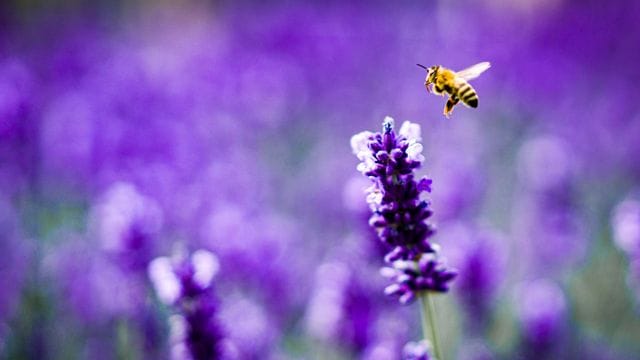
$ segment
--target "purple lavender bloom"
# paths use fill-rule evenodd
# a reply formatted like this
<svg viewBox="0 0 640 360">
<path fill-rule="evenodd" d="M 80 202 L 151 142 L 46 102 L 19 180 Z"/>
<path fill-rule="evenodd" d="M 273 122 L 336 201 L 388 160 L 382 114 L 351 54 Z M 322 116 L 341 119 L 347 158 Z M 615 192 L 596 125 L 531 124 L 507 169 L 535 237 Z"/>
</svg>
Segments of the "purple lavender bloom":
<svg viewBox="0 0 640 360">
<path fill-rule="evenodd" d="M 68 238 L 67 242 L 59 246 L 45 258 L 45 268 L 52 277 L 59 293 L 64 295 L 63 309 L 68 306 L 68 310 L 84 323 L 92 325 L 104 325 L 118 318 L 131 318 L 135 316 L 142 305 L 146 290 L 141 282 L 127 273 L 127 271 L 109 259 L 86 238 L 82 236 L 66 233 L 62 233 L 60 237 Z"/>
<path fill-rule="evenodd" d="M 217 258 L 210 252 L 203 250 L 198 250 L 189 257 L 176 257 L 172 259 L 167 257 L 160 257 L 153 260 L 149 265 L 149 276 L 161 301 L 173 307 L 176 313 L 170 317 L 172 356 L 176 359 L 188 359 L 201 360 L 220 359 L 222 352 L 222 332 L 218 325 L 216 317 L 218 306 L 217 300 L 213 292 L 212 281 L 219 267 Z"/>
<path fill-rule="evenodd" d="M 403 349 L 403 360 L 426 360 L 435 359 L 431 355 L 431 347 L 428 341 L 422 340 L 418 342 L 410 342 L 405 345 Z"/>
<path fill-rule="evenodd" d="M 404 122 L 397 136 L 394 131 L 394 120 L 388 116 L 383 123 L 383 132 L 374 134 L 366 131 L 352 137 L 351 144 L 353 151 L 361 161 L 357 168 L 374 182 L 368 190 L 367 200 L 373 212 L 368 224 L 375 228 L 380 239 L 393 248 L 385 257 L 386 261 L 392 263 L 392 267 L 383 269 L 383 274 L 397 282 L 386 289 L 385 293 L 392 295 L 399 295 L 400 302 L 404 304 L 411 302 L 419 291 L 428 291 L 446 292 L 449 288 L 448 284 L 456 275 L 456 271 L 447 269 L 444 263 L 438 256 L 438 248 L 428 240 L 436 230 L 426 221 L 432 214 L 428 201 L 420 199 L 421 193 L 431 191 L 431 180 L 425 177 L 416 182 L 414 178 L 414 170 L 420 167 L 423 160 L 420 129 L 420 125 Z"/>
<path fill-rule="evenodd" d="M 393 311 L 380 311 L 375 322 L 372 327 L 373 336 L 371 341 L 360 357 L 363 360 L 375 360 L 398 359 L 406 342 L 406 338 L 409 336 L 410 330 L 408 319 L 412 317 L 408 312 L 404 318 L 399 316 L 397 309 L 393 309 Z"/>
<path fill-rule="evenodd" d="M 501 234 L 494 230 L 463 223 L 449 223 L 440 235 L 446 238 L 456 238 L 455 242 L 448 247 L 448 259 L 453 266 L 460 270 L 460 275 L 457 280 L 456 293 L 462 301 L 470 321 L 466 327 L 472 334 L 474 330 L 480 330 L 487 325 L 496 293 L 506 276 L 507 260 L 507 252 L 506 239 Z"/>
<path fill-rule="evenodd" d="M 20 125 L 20 121 L 26 117 L 32 101 L 29 96 L 32 91 L 32 81 L 30 71 L 19 59 L 8 59 L 4 58 L 0 60 L 0 138 L 7 139 L 13 137 L 19 136 Z"/>
<path fill-rule="evenodd" d="M 96 237 L 105 251 L 116 258 L 126 269 L 136 271 L 144 270 L 153 257 L 154 246 L 158 239 L 162 224 L 162 212 L 155 201 L 140 194 L 133 185 L 120 182 L 111 186 L 103 197 L 92 209 L 90 219 L 90 231 Z"/>
<path fill-rule="evenodd" d="M 369 236 L 372 228 L 365 226 L 367 233 L 348 236 L 341 242 L 341 246 L 332 249 L 330 259 L 318 266 L 315 275 L 315 279 L 305 314 L 306 331 L 313 337 L 329 348 L 340 349 L 360 359 L 394 359 L 399 354 L 408 334 L 408 328 L 413 315 L 408 308 L 398 309 L 390 299 L 378 296 L 381 288 L 385 286 L 386 280 L 377 273 L 383 254 L 372 252 L 365 246 L 371 243 L 383 244 L 376 238 Z"/>
<path fill-rule="evenodd" d="M 28 182 L 28 178 L 33 175 L 37 163 L 34 158 L 36 152 L 34 130 L 35 126 L 32 120 L 35 98 L 32 74 L 26 63 L 17 58 L 0 58 L 0 184 L 4 194 L 10 197 L 24 190 Z"/>
<path fill-rule="evenodd" d="M 267 355 L 276 353 L 275 345 L 279 339 L 280 333 L 276 315 L 270 312 L 268 307 L 244 293 L 235 292 L 226 292 L 221 305 L 219 319 L 222 324 L 233 324 L 225 328 L 224 356 L 234 359 L 257 358 L 271 358 Z"/>
<path fill-rule="evenodd" d="M 389 245 L 379 240 L 376 229 L 369 226 L 369 219 L 371 216 L 371 210 L 366 198 L 363 196 L 371 185 L 370 180 L 361 176 L 354 175 L 345 184 L 343 191 L 343 207 L 348 210 L 348 215 L 353 218 L 350 221 L 358 225 L 357 231 L 359 234 L 356 241 L 352 241 L 351 247 L 351 251 L 359 252 L 364 259 L 373 264 L 378 264 L 390 250 Z"/>
<path fill-rule="evenodd" d="M 382 275 L 392 280 L 394 284 L 388 286 L 385 290 L 385 294 L 399 297 L 399 301 L 403 304 L 411 303 L 421 291 L 448 292 L 449 288 L 449 284 L 457 275 L 457 271 L 447 268 L 446 264 L 439 256 L 437 245 L 432 244 L 432 252 L 424 253 L 413 260 L 397 260 L 392 262 L 390 267 L 385 267 L 381 269 Z"/>
<path fill-rule="evenodd" d="M 312 293 L 308 307 L 306 317 L 306 323 L 307 331 L 313 336 L 324 341 L 328 341 L 338 338 L 340 321 L 344 318 L 343 309 L 343 304 L 345 300 L 345 290 L 348 286 L 350 274 L 349 270 L 343 263 L 335 263 L 326 263 L 319 266 L 316 271 L 315 287 Z"/>
<path fill-rule="evenodd" d="M 486 161 L 483 157 L 483 149 L 487 146 L 482 136 L 484 132 L 482 128 L 483 124 L 477 121 L 452 122 L 438 129 L 434 129 L 429 142 L 425 144 L 425 151 L 431 154 L 429 165 L 429 173 L 432 178 L 438 178 L 437 191 L 431 194 L 432 201 L 437 205 L 436 221 L 441 224 L 445 221 L 460 220 L 466 217 L 473 216 L 478 206 L 490 185 L 488 179 L 489 173 L 485 172 Z"/>
<path fill-rule="evenodd" d="M 621 202 L 614 210 L 611 221 L 613 230 L 613 238 L 616 245 L 632 257 L 636 257 L 640 256 L 640 201 L 630 197 Z"/>
<path fill-rule="evenodd" d="M 369 194 L 367 198 L 373 212 L 369 222 L 376 230 L 380 239 L 394 248 L 389 260 L 413 256 L 432 250 L 428 238 L 434 234 L 434 228 L 425 221 L 432 215 L 429 202 L 420 199 L 420 194 L 431 190 L 431 180 L 425 177 L 416 182 L 414 178 L 414 170 L 420 167 L 423 159 L 419 125 L 405 122 L 396 136 L 394 130 L 394 120 L 388 116 L 383 123 L 383 132 L 376 134 L 366 131 L 352 137 L 351 144 L 354 153 L 361 161 L 357 168 L 374 182 L 373 186 L 368 190 Z"/>
<path fill-rule="evenodd" d="M 555 136 L 541 136 L 525 142 L 519 152 L 518 166 L 521 189 L 520 196 L 516 198 L 516 205 L 512 215 L 513 227 L 513 237 L 519 240 L 522 252 L 531 255 L 520 263 L 529 271 L 533 271 L 539 276 L 550 276 L 567 269 L 573 264 L 583 258 L 586 252 L 587 239 L 584 222 L 578 211 L 575 196 L 576 189 L 574 175 L 575 169 L 569 146 L 565 141 Z"/>
<path fill-rule="evenodd" d="M 290 310 L 305 300 L 306 287 L 311 285 L 304 282 L 305 270 L 310 264 L 302 251 L 304 247 L 297 244 L 300 238 L 298 227 L 287 217 L 277 214 L 260 214 L 249 212 L 235 204 L 221 203 L 210 215 L 202 229 L 203 246 L 215 252 L 225 270 L 220 277 L 220 282 L 227 284 L 234 284 L 234 289 L 239 287 L 250 293 L 255 294 L 256 300 L 267 308 L 266 312 L 271 316 L 270 324 L 274 330 L 289 321 Z M 286 298 L 281 298 L 284 293 L 289 294 Z"/>
<path fill-rule="evenodd" d="M 561 343 L 562 330 L 565 319 L 566 311 L 566 302 L 565 297 L 560 287 L 553 282 L 545 279 L 539 279 L 528 283 L 521 284 L 516 294 L 517 308 L 518 316 L 520 320 L 528 351 L 532 351 L 538 354 L 542 354 L 552 350 L 554 344 Z"/>
<path fill-rule="evenodd" d="M 336 261 L 322 264 L 317 268 L 315 286 L 307 309 L 306 324 L 308 332 L 315 337 L 326 342 L 332 342 L 344 345 L 350 350 L 359 353 L 368 345 L 371 339 L 372 332 L 371 328 L 376 319 L 376 305 L 371 298 L 369 289 L 356 278 L 356 274 L 345 264 Z"/>
<path fill-rule="evenodd" d="M 626 281 L 629 288 L 636 299 L 636 303 L 640 303 L 640 202 L 636 199 L 635 194 L 632 194 L 616 206 L 612 214 L 611 223 L 614 243 L 625 252 L 629 259 L 629 268 Z"/>
</svg>

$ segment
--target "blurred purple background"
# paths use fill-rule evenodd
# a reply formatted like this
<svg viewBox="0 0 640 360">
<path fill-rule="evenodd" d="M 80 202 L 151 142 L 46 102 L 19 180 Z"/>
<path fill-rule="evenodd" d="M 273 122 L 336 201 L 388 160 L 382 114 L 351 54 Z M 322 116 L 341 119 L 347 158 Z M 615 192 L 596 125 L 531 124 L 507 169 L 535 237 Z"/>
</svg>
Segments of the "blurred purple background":
<svg viewBox="0 0 640 360">
<path fill-rule="evenodd" d="M 220 271 L 215 280 L 220 306 L 218 315 L 232 359 L 397 359 L 405 342 L 421 338 L 417 307 L 403 307 L 383 295 L 382 253 L 367 220 L 369 215 L 363 191 L 368 182 L 358 173 L 348 140 L 362 130 L 379 131 L 384 115 L 421 124 L 426 160 L 421 172 L 433 178 L 433 207 L 443 254 L 461 272 L 450 295 L 437 298 L 440 333 L 447 358 L 466 359 L 630 359 L 640 357 L 640 40 L 640 2 L 558 0 L 397 2 L 300 4 L 294 2 L 116 1 L 12 1 L 0 4 L 0 302 L 0 359 L 169 359 L 168 313 L 150 287 L 145 268 L 154 257 L 170 255 L 178 247 L 210 250 L 220 258 Z M 423 72 L 415 63 L 460 69 L 481 61 L 491 61 L 493 67 L 473 82 L 480 99 L 479 109 L 456 108 L 450 120 L 441 115 L 445 99 L 425 93 Z"/>
</svg>

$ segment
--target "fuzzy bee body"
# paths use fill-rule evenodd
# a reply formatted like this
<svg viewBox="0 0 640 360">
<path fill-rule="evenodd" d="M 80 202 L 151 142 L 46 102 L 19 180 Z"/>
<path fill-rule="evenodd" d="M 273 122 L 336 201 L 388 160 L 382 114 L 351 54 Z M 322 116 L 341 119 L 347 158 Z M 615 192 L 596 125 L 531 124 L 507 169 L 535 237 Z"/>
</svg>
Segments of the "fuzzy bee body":
<svg viewBox="0 0 640 360">
<path fill-rule="evenodd" d="M 427 68 L 419 64 L 417 65 L 427 70 L 427 75 L 425 81 L 425 85 L 428 92 L 433 91 L 435 94 L 442 95 L 448 94 L 449 96 L 443 112 L 446 117 L 449 117 L 454 108 L 460 101 L 467 106 L 473 108 L 478 108 L 478 96 L 476 91 L 467 81 L 475 78 L 490 67 L 489 62 L 484 62 L 472 66 L 459 72 L 455 72 L 451 70 L 438 65 Z"/>
<path fill-rule="evenodd" d="M 466 105 L 472 108 L 477 108 L 478 104 L 478 96 L 474 88 L 466 82 L 458 89 L 457 97 Z"/>
</svg>

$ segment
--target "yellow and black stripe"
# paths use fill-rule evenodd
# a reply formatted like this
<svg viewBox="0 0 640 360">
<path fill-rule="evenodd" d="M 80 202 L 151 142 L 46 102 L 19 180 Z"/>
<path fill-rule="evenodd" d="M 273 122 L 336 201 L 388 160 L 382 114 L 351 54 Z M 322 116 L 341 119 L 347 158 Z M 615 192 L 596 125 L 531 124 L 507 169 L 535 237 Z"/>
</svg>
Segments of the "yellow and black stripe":
<svg viewBox="0 0 640 360">
<path fill-rule="evenodd" d="M 478 104 L 478 97 L 476 91 L 469 84 L 465 82 L 458 90 L 457 97 L 466 105 L 473 108 L 477 108 Z"/>
</svg>

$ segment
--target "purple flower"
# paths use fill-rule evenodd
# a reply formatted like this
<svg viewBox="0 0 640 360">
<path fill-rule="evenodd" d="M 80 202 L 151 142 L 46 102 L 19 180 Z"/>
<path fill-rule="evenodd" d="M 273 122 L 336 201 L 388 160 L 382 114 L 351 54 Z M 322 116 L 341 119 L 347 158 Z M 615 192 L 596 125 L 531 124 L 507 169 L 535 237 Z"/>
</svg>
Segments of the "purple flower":
<svg viewBox="0 0 640 360">
<path fill-rule="evenodd" d="M 210 252 L 203 250 L 198 250 L 189 257 L 178 256 L 174 258 L 160 257 L 153 260 L 149 265 L 149 276 L 161 301 L 173 307 L 176 312 L 170 319 L 172 356 L 177 359 L 189 359 L 200 360 L 221 358 L 222 333 L 217 323 L 216 316 L 218 304 L 213 292 L 212 281 L 219 267 L 217 258 Z"/>
<path fill-rule="evenodd" d="M 432 201 L 438 206 L 435 221 L 441 224 L 445 221 L 458 220 L 474 216 L 492 182 L 488 181 L 491 173 L 486 170 L 486 139 L 482 136 L 486 133 L 481 122 L 471 121 L 467 122 L 451 122 L 437 129 L 430 129 L 434 132 L 430 137 L 430 141 L 424 145 L 429 154 L 429 173 L 432 178 L 437 178 L 437 191 L 431 194 Z"/>
<path fill-rule="evenodd" d="M 48 150 L 42 152 L 39 165 L 42 178 L 46 187 L 71 188 L 76 191 L 84 189 L 91 183 L 87 180 L 96 176 L 99 171 L 96 167 L 105 165 L 92 154 L 97 131 L 100 127 L 96 119 L 100 111 L 95 108 L 95 96 L 87 89 L 72 91 L 64 91 L 60 90 L 56 97 L 43 104 L 40 116 L 39 130 L 39 146 Z"/>
<path fill-rule="evenodd" d="M 345 264 L 336 261 L 325 263 L 319 266 L 316 272 L 315 287 L 307 309 L 306 324 L 308 332 L 315 337 L 324 341 L 337 343 L 343 345 L 359 353 L 369 344 L 372 333 L 371 328 L 376 319 L 376 305 L 370 296 L 371 291 L 368 287 L 356 278 L 356 274 Z"/>
<path fill-rule="evenodd" d="M 51 274 L 53 282 L 64 299 L 63 304 L 79 319 L 87 324 L 105 325 L 117 318 L 125 318 L 134 317 L 142 305 L 145 294 L 145 289 L 142 283 L 108 258 L 83 236 L 65 233 L 59 235 L 70 240 L 59 246 L 45 258 L 45 269 Z"/>
<path fill-rule="evenodd" d="M 465 328 L 469 330 L 480 330 L 487 324 L 494 302 L 495 295 L 499 287 L 506 277 L 507 259 L 507 253 L 506 238 L 496 231 L 479 226 L 462 223 L 448 223 L 440 235 L 446 238 L 456 238 L 455 242 L 448 247 L 448 259 L 453 266 L 460 270 L 460 275 L 457 280 L 456 291 L 467 312 L 470 322 Z"/>
<path fill-rule="evenodd" d="M 565 318 L 567 304 L 563 293 L 560 287 L 553 282 L 545 279 L 540 279 L 527 283 L 521 284 L 516 294 L 517 308 L 518 316 L 521 322 L 522 329 L 527 343 L 538 352 L 542 352 L 547 350 L 555 343 L 560 343 L 561 332 Z"/>
<path fill-rule="evenodd" d="M 274 354 L 281 335 L 281 330 L 277 324 L 276 314 L 271 313 L 268 307 L 245 293 L 235 291 L 226 293 L 222 301 L 219 318 L 222 324 L 230 324 L 225 330 L 224 354 L 230 358 L 234 359 L 257 358 L 271 358 L 266 354 Z"/>
<path fill-rule="evenodd" d="M 221 203 L 210 215 L 202 229 L 203 246 L 215 252 L 225 270 L 218 279 L 225 284 L 233 284 L 235 289 L 240 288 L 256 296 L 258 302 L 265 305 L 267 314 L 276 318 L 270 324 L 274 330 L 288 322 L 292 309 L 303 302 L 309 284 L 305 283 L 305 270 L 310 265 L 307 258 L 309 250 L 297 243 L 300 239 L 298 226 L 288 217 L 276 213 L 262 214 L 250 212 L 236 204 Z M 281 297 L 283 293 L 290 294 L 285 298 Z"/>
<path fill-rule="evenodd" d="M 537 137 L 527 140 L 522 146 L 518 155 L 518 171 L 521 181 L 526 188 L 531 191 L 552 191 L 570 184 L 572 175 L 575 171 L 569 147 L 567 143 L 560 138 L 553 136 L 546 135 Z M 546 171 L 539 171 L 544 168 Z"/>
<path fill-rule="evenodd" d="M 431 347 L 427 340 L 422 340 L 418 342 L 409 342 L 404 346 L 402 356 L 403 360 L 427 360 L 434 359 L 431 355 Z"/>
<path fill-rule="evenodd" d="M 33 85 L 32 76 L 29 68 L 19 59 L 4 58 L 0 60 L 0 138 L 4 141 L 15 139 L 19 140 L 26 134 L 21 134 L 22 128 L 34 100 L 32 97 L 33 91 Z"/>
<path fill-rule="evenodd" d="M 394 120 L 388 117 L 383 121 L 383 133 L 362 132 L 352 137 L 351 144 L 353 151 L 361 162 L 356 168 L 372 180 L 373 184 L 368 190 L 367 200 L 373 213 L 369 221 L 381 240 L 393 248 L 385 257 L 386 261 L 392 263 L 392 267 L 383 269 L 383 274 L 396 282 L 384 291 L 390 295 L 398 295 L 401 303 L 408 303 L 414 299 L 417 292 L 426 291 L 446 292 L 449 288 L 448 283 L 456 276 L 456 272 L 447 268 L 438 255 L 438 248 L 428 240 L 436 230 L 426 221 L 432 214 L 428 201 L 419 198 L 422 193 L 431 191 L 431 180 L 425 177 L 418 181 L 414 180 L 414 171 L 421 166 L 424 157 L 422 153 L 420 126 L 409 122 L 404 122 L 397 136 L 394 131 Z"/>
<path fill-rule="evenodd" d="M 387 298 L 379 296 L 380 289 L 384 287 L 386 280 L 377 273 L 383 254 L 370 252 L 366 245 L 370 243 L 382 244 L 376 237 L 373 242 L 369 233 L 371 229 L 367 226 L 367 233 L 348 236 L 342 240 L 341 245 L 332 249 L 328 259 L 317 267 L 312 289 L 305 313 L 305 323 L 307 332 L 315 339 L 320 340 L 325 347 L 341 349 L 355 357 L 363 359 L 383 359 L 396 358 L 395 354 L 399 354 L 402 346 L 406 340 L 408 326 L 412 318 L 410 309 L 398 309 L 394 302 Z"/>
<path fill-rule="evenodd" d="M 424 253 L 415 259 L 411 260 L 397 260 L 392 262 L 390 267 L 385 267 L 381 269 L 382 275 L 391 279 L 394 283 L 385 289 L 385 294 L 389 295 L 398 296 L 401 303 L 406 304 L 412 301 L 422 291 L 447 292 L 449 289 L 449 284 L 457 275 L 457 271 L 447 268 L 444 261 L 440 258 L 437 246 L 434 244 L 432 247 L 432 252 Z"/>
<path fill-rule="evenodd" d="M 640 301 L 640 200 L 639 202 L 633 193 L 616 206 L 611 217 L 611 224 L 613 232 L 613 240 L 618 247 L 625 252 L 629 259 L 629 264 L 626 282 L 628 286 L 635 298 L 638 304 Z"/>
<path fill-rule="evenodd" d="M 585 222 L 579 211 L 575 197 L 577 180 L 574 175 L 574 162 L 568 145 L 562 139 L 551 136 L 542 136 L 527 141 L 522 147 L 518 155 L 519 183 L 521 188 L 512 212 L 513 238 L 520 241 L 519 247 L 523 253 L 531 254 L 518 264 L 528 271 L 533 271 L 539 276 L 551 276 L 568 268 L 583 258 L 586 252 L 587 239 Z"/>
<path fill-rule="evenodd" d="M 154 246 L 158 239 L 162 225 L 162 212 L 155 201 L 140 194 L 133 185 L 126 183 L 116 183 L 111 186 L 103 197 L 94 207 L 91 212 L 90 221 L 91 232 L 98 240 L 103 249 L 123 264 L 125 269 L 137 271 L 144 270 L 152 259 Z"/>
<path fill-rule="evenodd" d="M 376 230 L 381 240 L 394 248 L 394 255 L 398 258 L 403 256 L 416 255 L 422 252 L 431 251 L 431 246 L 427 239 L 434 233 L 434 228 L 425 222 L 432 214 L 427 201 L 420 199 L 420 194 L 431 190 L 431 179 L 423 178 L 416 182 L 413 171 L 420 167 L 423 159 L 419 125 L 407 121 L 402 126 L 397 136 L 393 130 L 394 123 L 392 118 L 386 117 L 383 124 L 383 133 L 362 132 L 352 137 L 351 144 L 353 151 L 361 162 L 357 169 L 375 182 L 368 190 L 367 200 L 373 212 L 369 222 Z"/>
<path fill-rule="evenodd" d="M 37 95 L 34 91 L 32 71 L 20 58 L 0 58 L 0 185 L 3 189 L 3 194 L 9 198 L 18 195 L 26 189 L 36 172 L 38 162 L 35 130 L 36 126 L 33 116 Z"/>
<path fill-rule="evenodd" d="M 371 341 L 360 357 L 362 360 L 373 360 L 398 359 L 410 331 L 409 320 L 412 317 L 407 313 L 400 317 L 396 308 L 392 311 L 381 311 L 378 315 L 375 323 L 372 327 L 373 336 Z"/>
<path fill-rule="evenodd" d="M 613 238 L 616 245 L 630 256 L 637 257 L 640 253 L 640 201 L 636 200 L 632 198 L 628 198 L 617 205 L 613 213 L 612 218 Z"/>
</svg>

